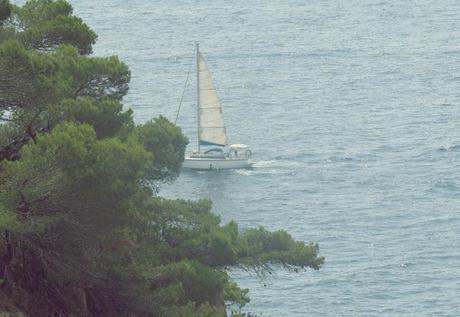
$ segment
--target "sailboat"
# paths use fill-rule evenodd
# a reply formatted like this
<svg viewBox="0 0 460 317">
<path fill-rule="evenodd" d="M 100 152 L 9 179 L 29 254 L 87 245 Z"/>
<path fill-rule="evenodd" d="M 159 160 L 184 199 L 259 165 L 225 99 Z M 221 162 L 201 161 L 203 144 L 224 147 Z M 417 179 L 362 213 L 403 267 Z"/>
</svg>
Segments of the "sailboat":
<svg viewBox="0 0 460 317">
<path fill-rule="evenodd" d="M 227 137 L 221 105 L 215 88 L 213 83 L 211 74 L 199 49 L 199 45 L 196 43 L 196 64 L 197 98 L 197 126 L 198 148 L 185 156 L 183 167 L 192 169 L 209 170 L 230 169 L 247 168 L 251 166 L 251 152 L 249 146 L 244 144 L 235 144 L 229 145 Z"/>
</svg>

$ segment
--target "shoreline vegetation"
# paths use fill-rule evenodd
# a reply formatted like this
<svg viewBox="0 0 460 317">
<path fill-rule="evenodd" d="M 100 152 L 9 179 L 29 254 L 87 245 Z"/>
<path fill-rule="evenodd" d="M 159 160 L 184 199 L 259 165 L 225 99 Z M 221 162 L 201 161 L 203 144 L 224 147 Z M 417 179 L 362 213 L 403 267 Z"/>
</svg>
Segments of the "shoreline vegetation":
<svg viewBox="0 0 460 317">
<path fill-rule="evenodd" d="M 228 307 L 240 307 L 249 302 L 248 290 L 240 288 L 229 276 L 228 267 L 240 267 L 257 272 L 270 270 L 275 264 L 297 271 L 301 268 L 320 269 L 324 262 L 317 244 L 296 241 L 284 230 L 271 232 L 261 227 L 241 231 L 235 222 L 221 224 L 219 217 L 211 212 L 211 201 L 170 200 L 158 196 L 157 190 L 164 182 L 172 182 L 178 177 L 188 141 L 179 128 L 161 116 L 141 125 L 134 124 L 131 110 L 123 111 L 122 98 L 128 93 L 130 74 L 128 67 L 116 57 L 92 57 L 92 46 L 98 37 L 81 19 L 74 15 L 71 5 L 63 0 L 30 0 L 22 6 L 11 5 L 7 0 L 0 0 L 0 315 L 19 316 L 121 316 L 212 317 L 227 316 Z M 234 311 L 233 316 L 243 316 Z"/>
</svg>

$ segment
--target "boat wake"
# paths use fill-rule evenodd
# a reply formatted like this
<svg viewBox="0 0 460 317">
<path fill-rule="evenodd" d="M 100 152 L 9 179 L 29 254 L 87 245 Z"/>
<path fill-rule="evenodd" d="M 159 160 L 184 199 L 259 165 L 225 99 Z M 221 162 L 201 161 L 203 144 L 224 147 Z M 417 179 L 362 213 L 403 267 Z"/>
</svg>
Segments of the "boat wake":
<svg viewBox="0 0 460 317">
<path fill-rule="evenodd" d="M 299 162 L 284 160 L 265 160 L 263 161 L 257 161 L 253 162 L 251 169 L 243 169 L 235 170 L 233 171 L 239 175 L 247 176 L 254 175 L 261 175 L 268 174 L 272 175 L 277 174 L 287 174 L 292 173 L 293 169 L 294 169 L 301 164 Z"/>
<path fill-rule="evenodd" d="M 271 167 L 275 165 L 279 161 L 275 160 L 268 160 L 264 161 L 258 161 L 253 163 L 252 167 L 254 168 L 258 168 Z"/>
<path fill-rule="evenodd" d="M 236 173 L 243 176 L 250 176 L 254 174 L 254 170 L 250 169 L 237 169 L 233 171 L 235 171 L 235 173 Z"/>
<path fill-rule="evenodd" d="M 263 161 L 257 161 L 252 164 L 253 168 L 272 168 L 276 167 L 280 168 L 293 167 L 298 166 L 301 164 L 299 162 L 291 160 L 267 160 Z"/>
</svg>

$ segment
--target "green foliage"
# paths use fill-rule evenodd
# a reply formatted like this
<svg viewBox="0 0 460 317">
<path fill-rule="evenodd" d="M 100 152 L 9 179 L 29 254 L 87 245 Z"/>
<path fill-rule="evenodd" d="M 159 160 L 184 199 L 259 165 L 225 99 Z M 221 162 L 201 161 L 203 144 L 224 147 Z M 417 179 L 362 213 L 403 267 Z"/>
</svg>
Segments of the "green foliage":
<svg viewBox="0 0 460 317">
<path fill-rule="evenodd" d="M 59 91 L 55 88 L 60 86 L 59 79 L 54 75 L 58 69 L 56 63 L 47 56 L 34 53 L 27 50 L 18 42 L 14 40 L 9 40 L 0 44 L 0 109 L 9 109 L 13 107 L 28 108 L 35 106 L 39 106 L 44 103 L 56 100 Z"/>
<path fill-rule="evenodd" d="M 2 148 L 12 141 L 13 140 L 20 137 L 22 135 L 22 131 L 21 127 L 18 126 L 13 124 L 0 124 L 0 148 Z M 1 113 L 0 116 L 1 118 Z"/>
<path fill-rule="evenodd" d="M 29 48 L 47 52 L 55 50 L 61 44 L 69 44 L 75 46 L 81 54 L 90 54 L 92 51 L 92 47 L 97 37 L 95 33 L 79 18 L 72 15 L 72 7 L 68 2 L 61 0 L 54 1 L 50 0 L 30 0 L 22 7 L 15 7 L 14 14 L 17 21 L 18 32 L 18 38 L 25 46 Z"/>
<path fill-rule="evenodd" d="M 74 47 L 62 45 L 54 54 L 42 54 L 28 50 L 17 41 L 9 40 L 0 44 L 0 109 L 7 109 L 13 107 L 19 107 L 24 108 L 34 106 L 38 107 L 46 104 L 57 103 L 59 99 L 69 98 L 92 97 L 98 99 L 109 98 L 120 99 L 127 93 L 130 76 L 129 68 L 115 57 L 103 58 L 91 58 L 80 55 Z"/>
<path fill-rule="evenodd" d="M 6 177 L 5 188 L 11 193 L 15 193 L 14 189 L 18 189 L 32 201 L 38 200 L 46 194 L 47 200 L 52 200 L 59 208 L 68 212 L 87 212 L 86 217 L 101 217 L 103 212 L 107 212 L 112 219 L 118 215 L 119 205 L 123 198 L 128 196 L 135 192 L 137 182 L 146 175 L 148 168 L 151 163 L 151 156 L 140 144 L 131 141 L 124 143 L 117 138 L 97 140 L 95 131 L 89 124 L 78 125 L 74 123 L 64 123 L 59 125 L 50 133 L 38 137 L 36 143 L 30 143 L 23 147 L 21 160 L 4 163 L 4 172 Z M 49 206 L 37 206 L 31 205 L 29 213 L 45 213 L 50 211 Z M 17 192 L 13 195 L 16 202 L 20 199 Z M 92 210 L 99 210 L 95 215 Z"/>
<path fill-rule="evenodd" d="M 8 0 L 0 0 L 0 26 L 2 25 L 2 21 L 3 21 L 10 17 L 11 13 L 11 5 Z"/>
<path fill-rule="evenodd" d="M 270 232 L 262 228 L 240 231 L 234 221 L 222 226 L 219 217 L 211 212 L 211 202 L 207 200 L 192 201 L 167 199 L 156 196 L 160 182 L 171 182 L 178 176 L 188 141 L 179 128 L 162 116 L 135 127 L 131 110 L 123 111 L 122 98 L 127 93 L 130 74 L 129 68 L 116 57 L 101 58 L 82 55 L 90 52 L 96 36 L 80 19 L 72 15 L 72 6 L 64 0 L 31 0 L 21 7 L 13 6 L 12 14 L 0 27 L 0 283 L 14 303 L 27 314 L 41 316 L 59 315 L 120 316 L 215 317 L 224 316 L 226 303 L 242 306 L 249 301 L 247 289 L 241 289 L 226 273 L 229 266 L 243 266 L 249 269 L 279 264 L 294 268 L 303 267 L 320 268 L 324 261 L 318 254 L 318 245 L 296 241 L 285 231 Z M 9 2 L 0 0 L 0 15 L 4 4 Z"/>
<path fill-rule="evenodd" d="M 115 57 L 103 58 L 91 58 L 78 54 L 77 50 L 70 46 L 62 46 L 52 54 L 43 54 L 28 50 L 16 40 L 11 39 L 0 44 L 0 113 L 5 110 L 13 111 L 9 123 L 17 130 L 23 130 L 22 136 L 18 135 L 15 139 L 9 140 L 8 147 L 0 150 L 0 159 L 15 159 L 19 157 L 18 149 L 27 141 L 34 138 L 37 132 L 48 131 L 55 125 L 64 120 L 71 119 L 92 124 L 95 128 L 99 137 L 113 136 L 115 133 L 122 132 L 126 135 L 132 128 L 133 124 L 130 111 L 124 112 L 119 101 L 128 90 L 128 84 L 130 76 L 128 68 Z"/>
<path fill-rule="evenodd" d="M 41 22 L 44 22 L 52 20 L 59 16 L 67 16 L 72 14 L 72 8 L 69 2 L 59 0 L 55 1 L 49 0 L 32 0 L 27 2 L 21 7 L 15 7 L 15 13 L 21 21 L 22 28 L 28 28 Z"/>
<path fill-rule="evenodd" d="M 274 232 L 270 232 L 260 226 L 258 229 L 249 229 L 241 235 L 239 253 L 238 255 L 242 262 L 248 265 L 256 265 L 269 262 L 287 265 L 292 265 L 298 267 L 309 267 L 318 270 L 324 262 L 324 257 L 318 257 L 319 248 L 318 244 L 305 244 L 304 242 L 296 241 L 285 231 L 281 230 Z"/>
<path fill-rule="evenodd" d="M 249 292 L 249 289 L 240 289 L 236 283 L 232 281 L 227 281 L 229 282 L 224 285 L 223 295 L 226 301 L 233 303 L 240 306 L 240 307 L 245 305 L 246 304 L 250 301 L 249 297 L 247 296 Z"/>
<path fill-rule="evenodd" d="M 158 302 L 174 300 L 175 304 L 183 305 L 190 301 L 201 304 L 211 301 L 218 303 L 220 294 L 226 280 L 225 273 L 218 272 L 197 262 L 184 260 L 179 262 L 173 263 L 160 267 L 158 276 L 152 280 L 152 288 L 154 292 L 158 293 L 158 298 L 164 298 Z M 182 296 L 164 296 L 163 292 L 172 286 L 178 288 L 177 292 L 182 293 Z"/>
<path fill-rule="evenodd" d="M 79 55 L 77 50 L 73 47 L 68 45 L 62 45 L 56 50 L 55 59 L 59 66 L 62 73 L 60 74 L 67 83 L 70 89 L 70 93 L 69 97 L 77 98 L 86 96 L 98 99 L 109 98 L 121 99 L 128 91 L 128 84 L 130 80 L 130 72 L 126 64 L 123 63 L 115 56 L 105 58 L 89 57 Z"/>
<path fill-rule="evenodd" d="M 112 99 L 105 99 L 97 100 L 93 98 L 85 97 L 77 99 L 66 99 L 50 109 L 54 122 L 61 122 L 65 120 L 70 120 L 82 123 L 86 123 L 92 125 L 94 128 L 99 139 L 100 138 L 113 137 L 121 130 L 123 126 L 132 124 L 132 111 L 130 110 L 123 112 L 122 105 L 118 100 Z"/>
<path fill-rule="evenodd" d="M 173 317 L 226 317 L 223 311 L 209 304 L 204 304 L 198 306 L 190 301 L 187 305 L 181 306 L 174 306 L 168 309 L 164 312 L 164 316 Z"/>
<path fill-rule="evenodd" d="M 135 260 L 137 267 L 143 267 L 142 272 L 151 272 L 160 295 L 165 293 L 158 298 L 183 299 L 178 302 L 170 303 L 166 306 L 179 305 L 191 300 L 199 303 L 199 298 L 193 297 L 195 293 L 207 293 L 198 285 L 206 285 L 205 281 L 191 283 L 182 279 L 184 270 L 190 278 L 194 275 L 186 269 L 195 268 L 198 263 L 203 266 L 212 268 L 221 274 L 222 286 L 220 293 L 222 297 L 214 300 L 215 303 L 226 301 L 242 306 L 250 300 L 247 296 L 248 290 L 241 289 L 224 274 L 225 267 L 232 265 L 242 265 L 249 269 L 272 264 L 280 264 L 295 268 L 300 267 L 312 267 L 317 269 L 323 264 L 323 258 L 317 256 L 317 246 L 296 241 L 284 231 L 270 232 L 262 228 L 248 230 L 240 234 L 237 225 L 233 222 L 221 227 L 219 218 L 210 212 L 211 206 L 208 200 L 193 202 L 181 200 L 169 200 L 157 197 L 151 199 L 142 208 L 150 211 L 144 215 L 142 222 L 148 230 L 139 230 L 142 234 L 140 240 L 149 245 L 152 253 L 145 252 L 148 248 L 139 247 L 143 252 L 141 257 Z M 166 262 L 168 270 L 164 271 L 148 270 L 144 268 L 152 264 L 164 267 Z M 180 266 L 167 264 L 181 262 Z M 212 274 L 202 274 L 211 279 Z M 192 289 L 183 285 L 195 285 Z M 187 261 L 193 261 L 194 266 L 190 265 Z"/>
<path fill-rule="evenodd" d="M 160 117 L 152 120 L 137 128 L 140 140 L 144 145 L 147 150 L 154 154 L 155 158 L 155 162 L 150 177 L 154 180 L 161 180 L 172 181 L 178 176 L 184 157 L 185 150 L 189 140 L 183 135 L 180 129 L 165 118 L 166 117 L 161 116 Z"/>
<path fill-rule="evenodd" d="M 1 231 L 15 229 L 19 226 L 15 213 L 7 210 L 4 206 L 0 205 L 0 229 Z"/>
<path fill-rule="evenodd" d="M 13 27 L 9 26 L 11 27 L 1 26 L 4 25 L 4 22 L 0 20 L 0 43 L 12 38 L 15 36 L 15 30 Z"/>
</svg>

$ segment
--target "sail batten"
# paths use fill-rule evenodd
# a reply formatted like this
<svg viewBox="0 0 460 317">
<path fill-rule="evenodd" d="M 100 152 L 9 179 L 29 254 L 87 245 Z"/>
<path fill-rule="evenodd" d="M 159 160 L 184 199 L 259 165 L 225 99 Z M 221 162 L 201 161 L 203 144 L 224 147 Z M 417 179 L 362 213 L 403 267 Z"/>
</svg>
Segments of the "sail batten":
<svg viewBox="0 0 460 317">
<path fill-rule="evenodd" d="M 222 110 L 216 90 L 213 83 L 211 74 L 204 60 L 203 56 L 199 53 L 198 58 L 198 63 L 199 91 L 199 121 L 200 125 L 199 140 L 201 144 L 206 144 L 219 145 L 223 146 L 227 145 L 227 140 L 223 116 Z"/>
</svg>

